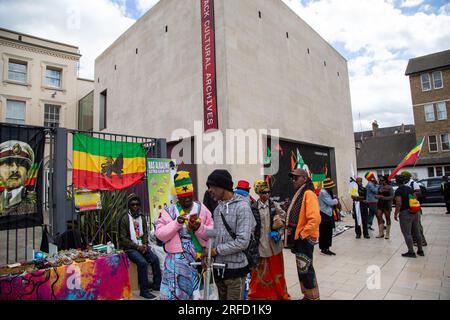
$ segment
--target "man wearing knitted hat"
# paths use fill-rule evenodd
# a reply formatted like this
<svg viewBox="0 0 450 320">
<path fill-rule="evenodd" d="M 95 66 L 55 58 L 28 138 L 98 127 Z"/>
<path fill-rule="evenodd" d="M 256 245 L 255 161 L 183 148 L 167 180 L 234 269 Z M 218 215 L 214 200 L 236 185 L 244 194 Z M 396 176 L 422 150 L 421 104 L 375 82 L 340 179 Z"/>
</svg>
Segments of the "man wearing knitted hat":
<svg viewBox="0 0 450 320">
<path fill-rule="evenodd" d="M 256 226 L 256 222 L 248 202 L 245 198 L 233 192 L 233 183 L 231 174 L 225 170 L 215 170 L 208 177 L 206 184 L 212 197 L 219 203 L 214 212 L 214 228 L 216 235 L 212 256 L 215 257 L 215 262 L 226 264 L 226 270 L 222 273 L 214 272 L 220 300 L 243 300 L 244 296 L 245 284 L 246 277 L 250 270 L 250 265 L 254 262 L 248 261 L 245 252 L 251 242 L 253 232 Z"/>
<path fill-rule="evenodd" d="M 335 184 L 333 180 L 328 178 L 323 181 L 323 187 L 320 191 L 318 199 L 319 199 L 320 210 L 321 216 L 321 222 L 319 228 L 319 247 L 322 253 L 328 255 L 335 255 L 335 253 L 328 249 L 332 246 L 332 236 L 334 223 L 333 216 L 333 211 L 335 206 L 340 206 L 339 201 L 333 194 L 333 189 L 335 188 Z"/>
<path fill-rule="evenodd" d="M 194 290 L 199 286 L 199 280 L 196 268 L 193 267 L 189 264 L 200 260 L 203 249 L 207 246 L 208 238 L 205 230 L 213 229 L 213 222 L 211 214 L 207 208 L 199 202 L 193 200 L 193 184 L 188 171 L 180 171 L 175 174 L 174 179 L 175 188 L 178 200 L 177 204 L 171 204 L 161 211 L 159 218 L 156 224 L 156 229 L 155 233 L 156 237 L 164 243 L 164 248 L 167 254 L 164 265 L 165 267 L 162 278 L 160 300 L 192 300 Z"/>
<path fill-rule="evenodd" d="M 258 266 L 252 270 L 251 279 L 249 287 L 249 300 L 289 300 L 284 273 L 283 246 L 283 242 L 281 239 L 281 235 L 284 231 L 286 213 L 281 208 L 281 207 L 270 199 L 270 189 L 266 181 L 260 180 L 255 182 L 254 187 L 255 192 L 258 194 L 259 198 L 252 206 L 253 215 L 260 220 L 260 227 L 255 230 L 255 234 L 259 241 L 259 259 Z"/>
<path fill-rule="evenodd" d="M 376 179 L 374 173 L 369 171 L 365 175 L 365 177 L 368 182 L 366 186 L 367 193 L 366 196 L 366 200 L 369 212 L 368 219 L 368 229 L 373 230 L 372 226 L 375 215 L 376 217 L 378 199 L 375 197 L 378 193 L 378 187 Z"/>
</svg>

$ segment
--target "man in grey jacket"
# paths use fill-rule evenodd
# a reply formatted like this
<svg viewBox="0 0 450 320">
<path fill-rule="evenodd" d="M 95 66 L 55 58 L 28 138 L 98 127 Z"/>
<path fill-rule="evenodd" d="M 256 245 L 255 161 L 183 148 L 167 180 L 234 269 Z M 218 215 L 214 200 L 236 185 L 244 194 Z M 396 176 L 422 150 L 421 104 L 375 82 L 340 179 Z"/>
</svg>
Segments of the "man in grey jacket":
<svg viewBox="0 0 450 320">
<path fill-rule="evenodd" d="M 214 212 L 214 229 L 217 235 L 212 252 L 212 256 L 215 257 L 215 262 L 226 264 L 226 268 L 223 273 L 215 271 L 214 275 L 218 289 L 220 300 L 243 300 L 244 296 L 246 275 L 250 272 L 247 259 L 244 251 L 248 246 L 250 242 L 250 238 L 256 224 L 251 208 L 248 202 L 244 197 L 234 194 L 232 177 L 228 171 L 224 170 L 216 170 L 209 175 L 207 182 L 208 189 L 212 197 L 219 203 Z M 224 224 L 227 224 L 235 236 L 232 236 Z"/>
</svg>

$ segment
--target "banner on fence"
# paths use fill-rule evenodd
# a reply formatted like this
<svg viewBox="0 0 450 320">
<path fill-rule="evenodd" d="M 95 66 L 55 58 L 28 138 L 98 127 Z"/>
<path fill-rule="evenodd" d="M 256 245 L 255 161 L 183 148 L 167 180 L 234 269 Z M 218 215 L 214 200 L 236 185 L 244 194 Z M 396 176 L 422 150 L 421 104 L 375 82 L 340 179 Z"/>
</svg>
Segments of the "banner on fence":
<svg viewBox="0 0 450 320">
<path fill-rule="evenodd" d="M 94 210 L 98 210 L 102 209 L 101 196 L 100 192 L 96 192 L 88 190 L 79 190 L 75 191 L 75 198 L 74 196 L 76 210 L 81 212 L 86 211 Z"/>
<path fill-rule="evenodd" d="M 177 199 L 174 184 L 174 177 L 177 171 L 176 164 L 176 160 L 166 159 L 153 159 L 149 158 L 147 161 L 147 170 L 150 212 L 151 223 L 155 222 L 159 215 L 160 210 L 167 205 L 176 203 Z"/>
<path fill-rule="evenodd" d="M 43 221 L 42 208 L 42 190 L 41 183 L 42 167 L 45 139 L 45 134 L 43 128 L 33 128 L 14 126 L 2 125 L 0 132 L 0 230 L 15 229 L 25 228 L 35 226 L 42 225 Z"/>
<path fill-rule="evenodd" d="M 100 139 L 77 133 L 73 137 L 73 183 L 75 188 L 84 188 L 92 190 L 119 190 L 124 189 L 142 182 L 146 171 L 145 162 L 146 156 L 145 151 L 140 143 L 116 141 Z"/>
</svg>

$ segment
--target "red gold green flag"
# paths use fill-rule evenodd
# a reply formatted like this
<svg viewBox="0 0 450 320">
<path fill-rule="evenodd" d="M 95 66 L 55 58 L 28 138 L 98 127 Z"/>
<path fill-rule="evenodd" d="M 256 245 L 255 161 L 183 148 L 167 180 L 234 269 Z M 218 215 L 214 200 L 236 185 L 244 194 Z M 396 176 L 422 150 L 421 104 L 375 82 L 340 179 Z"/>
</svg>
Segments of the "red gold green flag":
<svg viewBox="0 0 450 320">
<path fill-rule="evenodd" d="M 73 178 L 74 188 L 83 188 L 93 190 L 120 190 L 140 183 L 144 179 L 146 168 L 145 155 L 145 151 L 139 143 L 135 143 L 107 140 L 95 138 L 78 133 L 73 135 Z"/>
<path fill-rule="evenodd" d="M 387 180 L 391 181 L 392 179 L 397 173 L 401 168 L 408 166 L 414 165 L 418 159 L 420 155 L 421 150 L 424 143 L 425 138 L 424 137 L 420 143 L 419 143 L 406 155 L 398 166 L 392 172 Z"/>
</svg>

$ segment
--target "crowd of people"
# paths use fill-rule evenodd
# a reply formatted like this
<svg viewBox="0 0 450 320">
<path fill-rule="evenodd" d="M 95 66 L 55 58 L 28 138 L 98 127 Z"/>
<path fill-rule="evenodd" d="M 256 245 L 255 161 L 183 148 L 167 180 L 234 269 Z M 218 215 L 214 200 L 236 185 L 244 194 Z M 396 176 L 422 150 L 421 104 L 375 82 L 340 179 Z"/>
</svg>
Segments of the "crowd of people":
<svg viewBox="0 0 450 320">
<path fill-rule="evenodd" d="M 318 300 L 320 296 L 313 264 L 314 245 L 320 241 L 322 253 L 330 254 L 332 225 L 328 221 L 321 222 L 321 215 L 330 216 L 330 206 L 338 200 L 328 201 L 333 195 L 334 182 L 329 178 L 326 196 L 319 205 L 319 198 L 314 191 L 314 185 L 308 172 L 298 168 L 289 174 L 296 193 L 289 205 L 282 206 L 271 199 L 271 191 L 267 182 L 262 180 L 254 181 L 253 188 L 259 199 L 254 199 L 250 194 L 251 186 L 248 181 L 239 180 L 235 189 L 231 174 L 225 170 L 215 170 L 208 177 L 206 183 L 208 189 L 204 196 L 203 203 L 193 200 L 194 193 L 193 184 L 189 172 L 179 171 L 175 176 L 174 181 L 178 202 L 165 207 L 160 213 L 155 226 L 155 236 L 162 244 L 166 254 L 162 271 L 158 259 L 149 246 L 148 228 L 139 197 L 133 194 L 128 197 L 128 208 L 119 221 L 119 246 L 137 266 L 140 295 L 147 299 L 156 299 L 155 291 L 159 291 L 160 300 L 190 300 L 194 298 L 194 291 L 198 289 L 202 280 L 199 269 L 204 268 L 208 254 L 208 241 L 207 230 L 214 230 L 214 236 L 210 253 L 215 263 L 225 265 L 224 269 L 212 269 L 219 300 L 243 300 L 246 292 L 246 280 L 250 274 L 247 299 L 252 300 L 290 300 L 284 273 L 283 249 L 288 247 L 295 256 L 300 287 L 305 300 Z M 152 268 L 153 280 L 150 285 L 148 274 L 148 266 Z M 319 239 L 319 230 L 323 230 L 324 240 Z M 201 267 L 196 266 L 194 262 L 201 262 Z"/>
<path fill-rule="evenodd" d="M 201 282 L 200 270 L 206 266 L 208 241 L 213 241 L 210 253 L 216 263 L 224 265 L 224 269 L 212 269 L 219 300 L 243 300 L 246 289 L 246 280 L 250 274 L 250 281 L 247 299 L 252 300 L 290 300 L 284 273 L 283 248 L 289 248 L 295 258 L 300 288 L 304 300 L 320 300 L 318 284 L 313 264 L 314 245 L 318 243 L 322 254 L 332 256 L 337 255 L 331 250 L 336 211 L 340 212 L 341 204 L 335 193 L 335 182 L 329 178 L 322 182 L 322 188 L 317 195 L 309 173 L 302 169 L 297 169 L 289 174 L 295 193 L 289 204 L 283 206 L 271 199 L 271 188 L 265 180 L 254 181 L 253 188 L 259 198 L 255 199 L 250 195 L 251 186 L 248 181 L 239 180 L 235 189 L 232 175 L 227 170 L 215 170 L 207 178 L 203 203 L 193 200 L 194 188 L 189 172 L 179 171 L 175 176 L 174 181 L 178 202 L 164 207 L 155 225 L 155 236 L 162 244 L 166 254 L 162 271 L 158 258 L 149 247 L 147 223 L 142 211 L 139 197 L 133 194 L 129 196 L 127 210 L 119 221 L 119 246 L 137 266 L 140 295 L 147 299 L 157 299 L 151 290 L 160 292 L 160 300 L 192 300 Z M 398 221 L 408 249 L 403 257 L 415 257 L 414 244 L 418 246 L 417 255 L 424 256 L 423 247 L 427 245 L 421 224 L 421 214 L 420 205 L 413 211 L 416 202 L 421 199 L 420 188 L 411 178 L 411 174 L 406 171 L 394 178 L 398 187 L 395 192 L 387 177 L 381 175 L 377 181 L 373 172 L 369 172 L 364 176 L 368 182 L 364 187 L 362 178 L 356 177 L 357 191 L 352 195 L 356 237 L 370 239 L 369 231 L 376 216 L 378 224 L 378 239 L 390 239 L 391 214 L 394 203 L 394 219 Z M 152 267 L 153 283 L 149 285 L 148 266 Z M 442 191 L 449 193 L 449 183 L 444 181 Z M 215 238 L 209 239 L 206 230 L 214 230 Z M 201 267 L 196 266 L 194 262 L 201 262 Z"/>
</svg>

